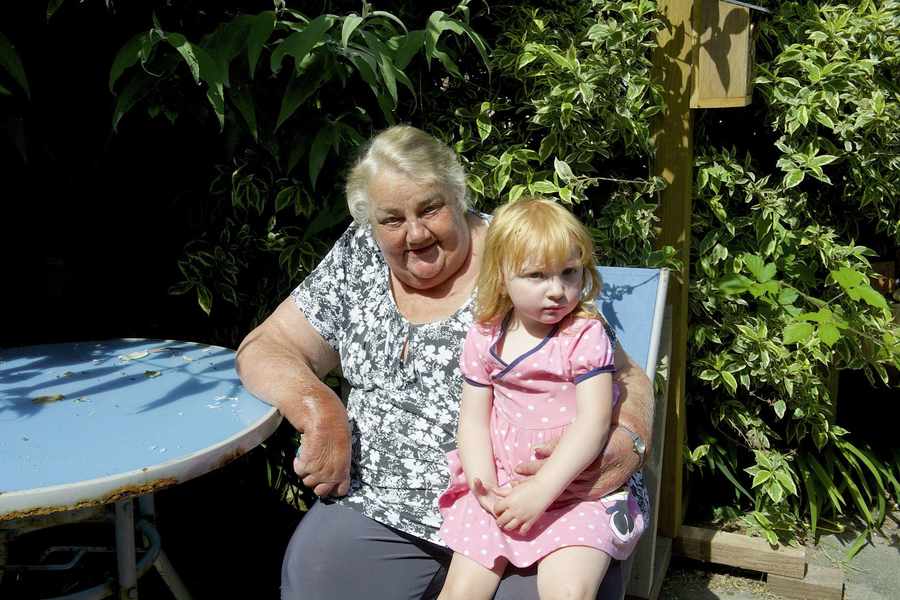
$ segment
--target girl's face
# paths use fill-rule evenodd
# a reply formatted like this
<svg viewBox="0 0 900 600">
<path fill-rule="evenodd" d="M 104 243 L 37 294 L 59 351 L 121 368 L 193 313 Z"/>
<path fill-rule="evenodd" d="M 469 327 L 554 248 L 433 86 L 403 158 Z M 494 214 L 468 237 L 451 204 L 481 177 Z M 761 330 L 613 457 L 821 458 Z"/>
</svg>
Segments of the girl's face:
<svg viewBox="0 0 900 600">
<path fill-rule="evenodd" d="M 550 267 L 528 263 L 516 272 L 506 274 L 505 280 L 506 290 L 514 307 L 514 321 L 520 323 L 532 334 L 543 335 L 575 309 L 579 304 L 583 287 L 583 266 L 576 255 L 558 267 Z"/>
</svg>

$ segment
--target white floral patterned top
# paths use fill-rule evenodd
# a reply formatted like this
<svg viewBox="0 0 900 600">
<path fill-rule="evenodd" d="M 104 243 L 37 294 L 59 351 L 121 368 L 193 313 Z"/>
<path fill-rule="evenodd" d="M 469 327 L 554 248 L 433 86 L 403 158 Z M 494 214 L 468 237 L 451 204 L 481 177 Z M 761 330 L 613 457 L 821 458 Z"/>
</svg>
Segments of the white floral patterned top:
<svg viewBox="0 0 900 600">
<path fill-rule="evenodd" d="M 471 300 L 445 320 L 424 324 L 411 324 L 399 313 L 390 290 L 388 267 L 372 235 L 370 226 L 351 225 L 313 272 L 292 292 L 293 300 L 309 322 L 339 355 L 342 371 L 350 390 L 346 401 L 352 436 L 351 488 L 347 496 L 337 501 L 379 522 L 419 538 L 444 545 L 437 533 L 442 523 L 436 500 L 449 483 L 445 453 L 455 448 L 462 377 L 458 366 L 461 347 L 472 321 Z M 638 473 L 630 483 L 645 514 L 647 503 L 642 478 Z M 403 349 L 406 343 L 409 347 L 404 361 Z"/>
</svg>

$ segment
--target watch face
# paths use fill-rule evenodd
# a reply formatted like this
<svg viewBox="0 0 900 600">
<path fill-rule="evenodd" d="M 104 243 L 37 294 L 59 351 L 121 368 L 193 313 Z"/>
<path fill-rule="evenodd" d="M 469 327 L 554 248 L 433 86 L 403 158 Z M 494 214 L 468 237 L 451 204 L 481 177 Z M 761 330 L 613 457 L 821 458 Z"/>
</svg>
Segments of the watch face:
<svg viewBox="0 0 900 600">
<path fill-rule="evenodd" d="M 639 437 L 634 440 L 634 446 L 637 453 L 638 453 L 642 458 L 645 452 L 645 442 Z"/>
</svg>

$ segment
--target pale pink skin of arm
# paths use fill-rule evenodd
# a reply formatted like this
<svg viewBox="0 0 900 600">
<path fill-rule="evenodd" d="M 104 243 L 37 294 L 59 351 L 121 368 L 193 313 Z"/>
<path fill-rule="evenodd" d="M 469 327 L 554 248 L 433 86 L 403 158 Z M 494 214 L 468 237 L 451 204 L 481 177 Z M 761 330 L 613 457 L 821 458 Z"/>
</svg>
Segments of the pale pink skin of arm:
<svg viewBox="0 0 900 600">
<path fill-rule="evenodd" d="M 236 366 L 243 385 L 255 396 L 276 407 L 291 424 L 304 435 L 302 454 L 295 463 L 295 468 L 305 484 L 320 496 L 345 495 L 349 489 L 350 435 L 346 412 L 339 398 L 321 379 L 339 364 L 339 357 L 307 320 L 291 298 L 287 298 L 265 321 L 246 336 L 238 349 Z"/>
</svg>

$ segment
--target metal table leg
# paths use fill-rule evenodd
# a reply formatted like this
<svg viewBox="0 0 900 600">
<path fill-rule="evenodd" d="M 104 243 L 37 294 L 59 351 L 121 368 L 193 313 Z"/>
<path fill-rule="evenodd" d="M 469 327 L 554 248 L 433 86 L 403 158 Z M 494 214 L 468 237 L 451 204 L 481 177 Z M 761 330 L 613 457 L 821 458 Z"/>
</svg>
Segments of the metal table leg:
<svg viewBox="0 0 900 600">
<path fill-rule="evenodd" d="M 119 587 L 118 596 L 119 600 L 138 600 L 136 564 L 136 557 L 133 506 L 133 502 L 131 498 L 115 502 L 115 532 Z"/>
<path fill-rule="evenodd" d="M 160 548 L 156 559 L 154 565 L 160 575 L 172 593 L 176 600 L 193 600 L 187 588 L 164 551 Z M 139 498 L 139 511 L 142 517 L 155 525 L 155 504 L 153 494 L 147 494 Z"/>
</svg>

